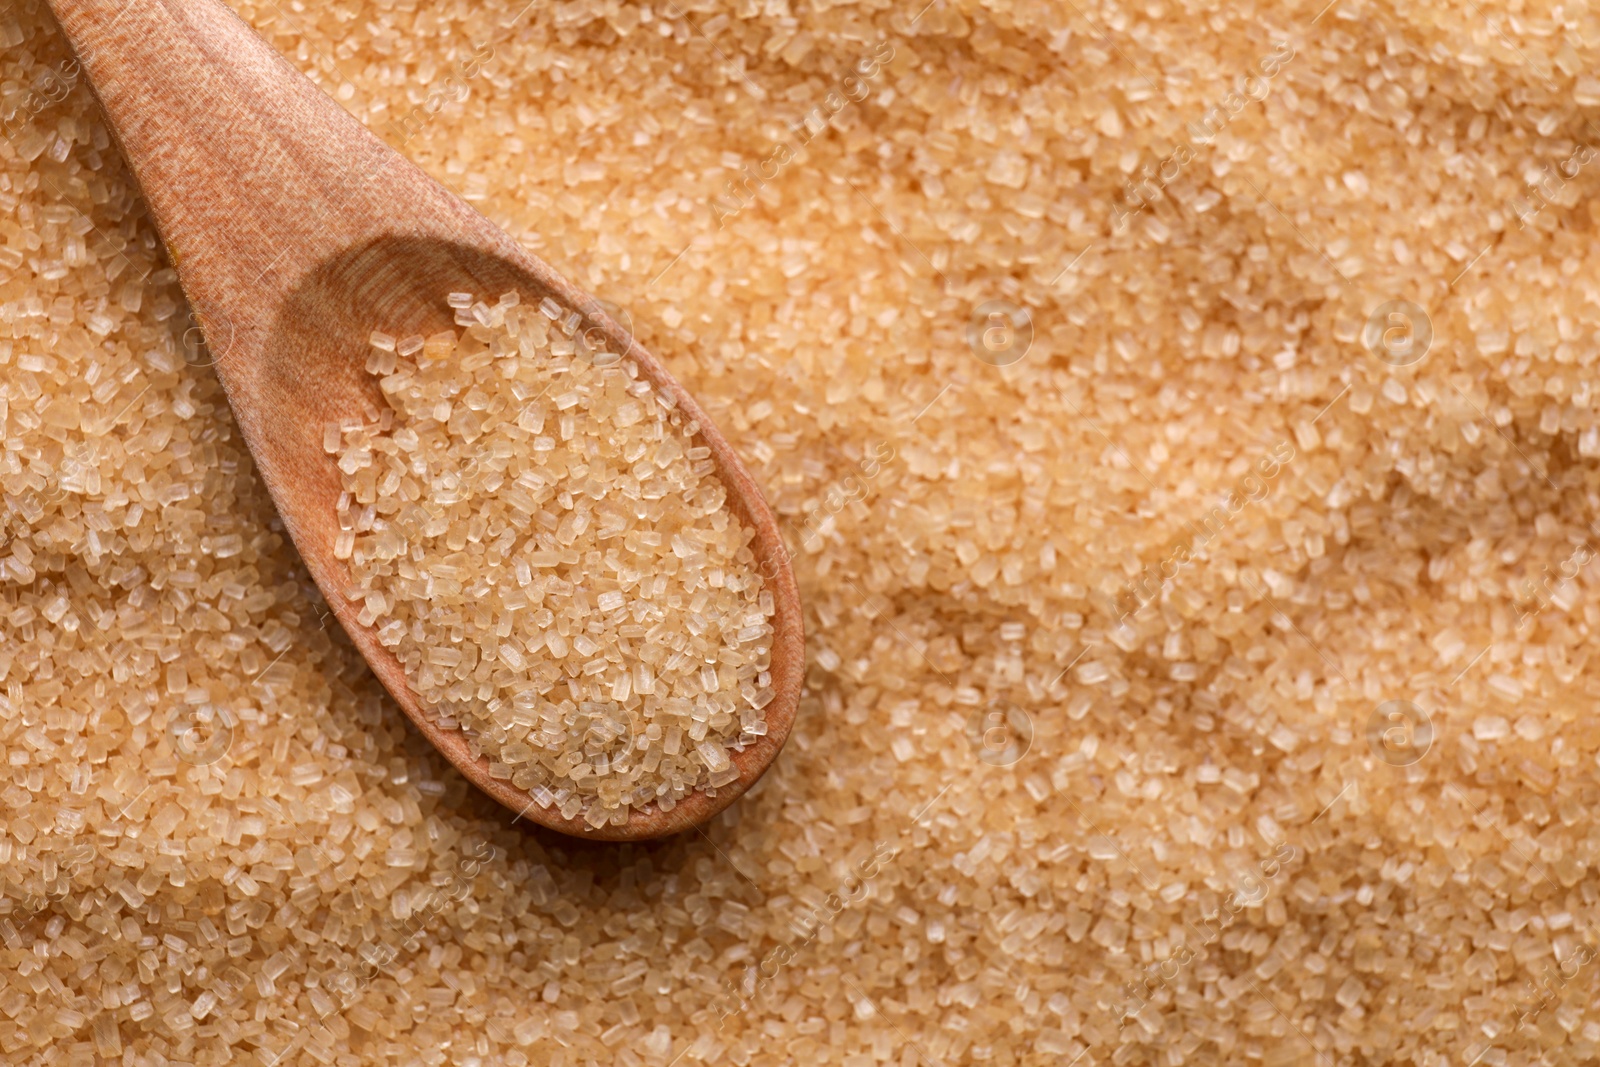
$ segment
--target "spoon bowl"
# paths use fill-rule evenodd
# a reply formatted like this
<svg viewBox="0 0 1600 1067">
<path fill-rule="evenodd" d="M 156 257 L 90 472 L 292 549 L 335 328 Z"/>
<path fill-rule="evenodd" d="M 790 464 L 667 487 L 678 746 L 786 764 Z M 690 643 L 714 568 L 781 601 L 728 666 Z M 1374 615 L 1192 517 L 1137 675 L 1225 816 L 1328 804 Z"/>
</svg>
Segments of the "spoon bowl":
<svg viewBox="0 0 1600 1067">
<path fill-rule="evenodd" d="M 803 678 L 803 630 L 796 586 L 776 521 L 744 465 L 694 399 L 595 301 L 385 144 L 319 90 L 217 0 L 50 0 L 142 191 L 200 326 L 245 442 L 311 577 L 373 671 L 421 732 L 475 785 L 522 817 L 559 831 L 592 839 L 637 840 L 673 834 L 708 820 L 749 788 L 771 764 L 791 729 Z M 439 727 L 407 684 L 403 667 L 344 595 L 355 579 L 334 553 L 341 478 L 323 443 L 323 427 L 387 405 L 366 363 L 371 331 L 427 335 L 456 326 L 446 293 L 469 292 L 492 298 L 510 290 L 528 305 L 550 299 L 580 319 L 584 333 L 637 364 L 640 374 L 701 426 L 695 441 L 708 447 L 730 511 L 753 535 L 750 549 L 776 607 L 770 656 L 773 698 L 765 710 L 768 733 L 730 757 L 740 776 L 722 788 L 692 792 L 667 812 L 652 804 L 598 828 L 537 804 L 529 793 L 489 774 L 489 759 L 472 755 L 463 732 Z"/>
</svg>

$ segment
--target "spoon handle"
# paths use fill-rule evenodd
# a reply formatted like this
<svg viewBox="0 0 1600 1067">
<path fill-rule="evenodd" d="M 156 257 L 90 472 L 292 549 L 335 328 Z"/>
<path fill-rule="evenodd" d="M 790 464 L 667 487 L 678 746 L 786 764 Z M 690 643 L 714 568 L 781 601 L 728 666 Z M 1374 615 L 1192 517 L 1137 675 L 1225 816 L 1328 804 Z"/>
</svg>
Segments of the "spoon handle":
<svg viewBox="0 0 1600 1067">
<path fill-rule="evenodd" d="M 82 67 L 148 205 L 148 209 L 208 343 L 212 360 L 242 424 L 256 421 L 257 365 L 268 334 L 294 287 L 337 253 L 394 235 L 466 241 L 529 260 L 505 234 L 393 150 L 308 79 L 219 0 L 47 0 Z M 533 269 L 558 290 L 566 287 L 541 261 Z"/>
<path fill-rule="evenodd" d="M 276 288 L 267 275 L 316 262 L 329 252 L 350 242 L 349 225 L 362 225 L 362 177 L 393 164 L 395 154 L 313 85 L 219 0 L 49 0 L 141 189 L 154 222 L 202 318 L 215 286 L 235 292 Z M 263 214 L 263 204 L 295 204 Z"/>
</svg>

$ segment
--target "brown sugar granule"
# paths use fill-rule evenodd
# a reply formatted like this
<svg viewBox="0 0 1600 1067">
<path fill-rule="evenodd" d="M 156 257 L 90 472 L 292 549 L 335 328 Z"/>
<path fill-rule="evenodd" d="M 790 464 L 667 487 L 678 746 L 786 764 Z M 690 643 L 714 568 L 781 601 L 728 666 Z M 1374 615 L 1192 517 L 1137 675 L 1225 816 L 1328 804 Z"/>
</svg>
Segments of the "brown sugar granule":
<svg viewBox="0 0 1600 1067">
<path fill-rule="evenodd" d="M 623 356 L 589 346 L 594 335 L 562 330 L 563 312 L 551 299 L 526 307 L 510 292 L 491 304 L 461 293 L 448 296 L 462 330 L 402 338 L 375 332 L 370 363 L 390 407 L 378 425 L 329 425 L 326 440 L 343 476 L 335 556 L 349 560 L 361 619 L 402 662 L 410 686 L 442 724 L 464 728 L 495 774 L 532 793 L 536 803 L 597 827 L 651 804 L 670 811 L 689 791 L 725 786 L 739 775 L 729 755 L 766 732 L 773 603 L 753 565 L 749 532 L 729 513 L 706 446 L 692 443 L 697 428 Z"/>
</svg>

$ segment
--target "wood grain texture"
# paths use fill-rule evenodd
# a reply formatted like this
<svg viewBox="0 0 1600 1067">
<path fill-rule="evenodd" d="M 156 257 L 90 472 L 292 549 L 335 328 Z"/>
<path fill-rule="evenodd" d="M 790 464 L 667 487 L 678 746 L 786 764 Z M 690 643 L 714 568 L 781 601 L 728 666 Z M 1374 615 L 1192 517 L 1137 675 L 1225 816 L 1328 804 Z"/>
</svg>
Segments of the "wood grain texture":
<svg viewBox="0 0 1600 1067">
<path fill-rule="evenodd" d="M 591 839 L 632 840 L 663 836 L 701 824 L 743 794 L 769 766 L 791 730 L 804 672 L 803 624 L 793 573 L 775 519 L 743 464 L 692 397 L 594 301 L 389 147 L 327 97 L 218 0 L 48 0 L 83 67 L 136 179 L 205 335 L 237 423 L 296 546 L 331 608 L 375 673 L 421 732 L 470 780 L 514 812 L 552 829 Z M 454 327 L 443 297 L 452 290 L 496 294 L 513 289 L 534 305 L 547 296 L 582 314 L 699 424 L 734 513 L 754 534 L 752 549 L 776 604 L 767 735 L 732 758 L 741 776 L 712 797 L 697 791 L 665 814 L 653 806 L 599 831 L 534 804 L 527 792 L 488 776 L 488 760 L 470 758 L 463 734 L 435 727 L 406 684 L 402 667 L 341 593 L 353 583 L 346 565 L 333 556 L 340 477 L 322 446 L 322 425 L 384 403 L 374 377 L 366 372 L 367 337 L 376 326 L 403 336 Z"/>
</svg>

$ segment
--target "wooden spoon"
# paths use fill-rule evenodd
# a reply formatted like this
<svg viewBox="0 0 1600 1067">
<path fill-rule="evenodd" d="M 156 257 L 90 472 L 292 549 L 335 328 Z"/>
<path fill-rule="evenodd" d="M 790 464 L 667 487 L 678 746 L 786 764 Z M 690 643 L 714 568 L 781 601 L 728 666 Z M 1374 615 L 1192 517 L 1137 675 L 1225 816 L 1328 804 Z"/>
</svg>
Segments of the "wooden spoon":
<svg viewBox="0 0 1600 1067">
<path fill-rule="evenodd" d="M 246 444 L 311 575 L 356 646 L 417 728 L 473 783 L 520 816 L 575 836 L 619 840 L 655 838 L 703 823 L 747 790 L 769 766 L 791 730 L 804 668 L 802 619 L 795 583 L 775 519 L 747 470 L 693 398 L 601 306 L 388 146 L 326 96 L 218 0 L 49 0 L 139 184 L 202 330 Z M 771 652 L 773 699 L 765 708 L 768 734 L 732 757 L 740 777 L 711 794 L 698 790 L 664 813 L 654 804 L 600 830 L 535 804 L 528 793 L 490 775 L 487 758 L 471 758 L 463 733 L 436 727 L 407 685 L 402 666 L 342 594 L 354 583 L 345 563 L 333 557 L 340 475 L 322 443 L 322 426 L 386 403 L 365 364 L 371 330 L 426 335 L 455 325 L 445 294 L 458 290 L 493 296 L 515 289 L 525 304 L 549 297 L 585 320 L 698 423 L 736 517 L 754 531 L 753 552 L 776 605 Z"/>
</svg>

